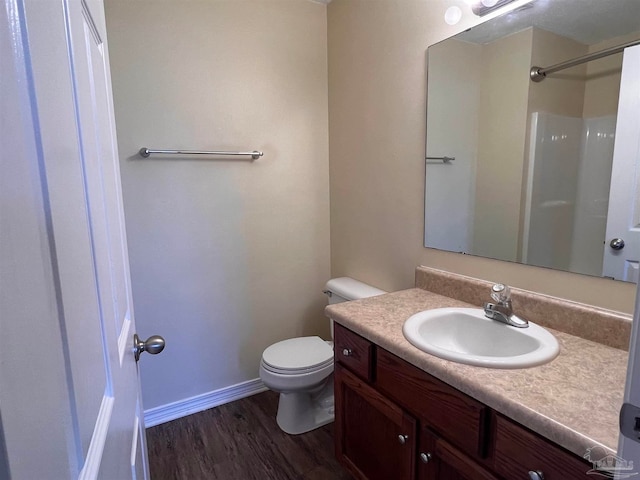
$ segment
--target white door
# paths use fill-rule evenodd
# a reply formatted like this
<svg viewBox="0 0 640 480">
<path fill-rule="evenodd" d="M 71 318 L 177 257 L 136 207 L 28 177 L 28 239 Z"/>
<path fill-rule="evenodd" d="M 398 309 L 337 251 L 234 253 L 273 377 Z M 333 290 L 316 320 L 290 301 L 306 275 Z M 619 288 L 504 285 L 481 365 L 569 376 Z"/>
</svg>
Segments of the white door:
<svg viewBox="0 0 640 480">
<path fill-rule="evenodd" d="M 622 420 L 626 427 L 630 426 L 632 430 L 635 425 L 637 425 L 638 418 L 634 418 L 638 413 L 639 410 L 633 407 L 640 407 L 640 284 L 639 282 L 636 296 L 635 311 L 633 320 L 627 373 L 624 397 L 625 408 L 628 403 L 631 407 L 632 417 L 627 417 Z M 631 471 L 637 474 L 640 463 L 640 441 L 636 441 L 622 434 L 619 436 L 618 455 L 624 462 L 632 462 L 636 469 Z M 629 478 L 624 475 L 616 478 Z M 633 433 L 637 437 L 638 433 L 637 431 Z"/>
<path fill-rule="evenodd" d="M 626 202 L 634 214 L 625 214 L 629 220 L 626 224 L 636 234 L 640 224 L 638 217 L 640 194 L 636 189 L 640 188 L 638 184 L 638 164 L 640 164 L 640 123 L 637 113 L 640 109 L 640 46 L 625 49 L 624 56 L 620 100 L 620 109 L 624 108 L 628 115 L 623 125 L 619 125 L 621 117 L 619 112 L 615 152 L 614 153 L 614 175 L 616 171 L 616 160 L 627 160 L 626 171 L 618 171 L 617 174 L 625 178 L 627 187 L 632 194 L 627 194 Z M 624 402 L 640 408 L 640 291 L 637 291 L 634 318 L 632 329 Z M 640 464 L 640 443 L 621 435 L 617 454 L 627 461 L 633 461 L 637 469 Z M 637 249 L 639 244 L 636 239 L 627 243 L 627 238 L 623 237 L 627 245 L 620 251 L 619 268 L 624 268 L 621 263 L 630 261 L 624 258 L 625 251 L 629 251 L 628 247 L 635 248 L 636 255 L 634 260 L 638 260 Z M 627 419 L 625 423 L 633 422 L 632 426 L 636 424 L 637 419 Z M 619 152 L 617 144 L 626 139 Z M 609 222 L 607 228 L 607 233 L 617 234 L 618 231 L 609 231 Z M 605 252 L 605 272 L 607 267 L 607 256 Z M 609 217 L 612 214 L 610 201 Z M 621 231 L 625 224 L 621 222 Z M 625 137 L 621 134 L 623 127 Z"/>
<path fill-rule="evenodd" d="M 640 123 L 637 116 L 640 109 L 640 46 L 626 48 L 624 52 L 612 171 L 603 262 L 603 275 L 624 281 L 638 282 L 640 259 Z"/>
<path fill-rule="evenodd" d="M 0 126 L 0 276 L 0 478 L 25 479 L 101 478 L 122 480 L 148 477 L 138 373 L 133 351 L 134 324 L 114 122 L 104 15 L 102 0 L 6 0 L 0 12 L 2 122 Z"/>
</svg>

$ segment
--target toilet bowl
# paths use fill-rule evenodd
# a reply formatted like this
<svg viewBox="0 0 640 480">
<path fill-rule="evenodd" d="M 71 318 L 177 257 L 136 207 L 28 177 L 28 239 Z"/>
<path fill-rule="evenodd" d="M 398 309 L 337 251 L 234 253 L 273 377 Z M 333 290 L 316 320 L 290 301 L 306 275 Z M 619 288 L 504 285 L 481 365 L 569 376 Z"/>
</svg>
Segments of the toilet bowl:
<svg viewBox="0 0 640 480">
<path fill-rule="evenodd" d="M 259 369 L 259 374 L 262 381 L 269 389 L 280 393 L 278 408 L 276 418 L 278 426 L 285 432 L 291 434 L 301 434 L 330 423 L 334 420 L 333 361 L 333 342 L 323 340 L 316 336 L 285 339 L 266 348 L 262 356 Z M 324 291 L 329 296 L 329 303 L 338 303 L 382 294 L 387 292 L 347 277 L 329 280 Z"/>
<path fill-rule="evenodd" d="M 331 422 L 334 418 L 333 399 L 333 349 L 331 345 L 316 336 L 284 340 L 268 347 L 263 354 L 260 366 L 260 378 L 269 389 L 280 393 L 278 412 L 276 418 L 279 427 L 288 434 L 304 433 Z"/>
</svg>

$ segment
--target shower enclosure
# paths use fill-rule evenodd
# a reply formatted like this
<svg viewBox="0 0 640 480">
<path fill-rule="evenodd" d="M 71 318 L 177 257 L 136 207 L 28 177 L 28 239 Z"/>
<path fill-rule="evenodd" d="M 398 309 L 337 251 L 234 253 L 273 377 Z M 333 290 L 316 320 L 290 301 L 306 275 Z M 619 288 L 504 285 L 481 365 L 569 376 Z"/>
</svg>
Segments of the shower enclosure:
<svg viewBox="0 0 640 480">
<path fill-rule="evenodd" d="M 590 118 L 579 118 L 539 112 L 532 113 L 528 164 L 525 179 L 524 220 L 522 234 L 522 261 L 531 264 L 599 276 L 603 274 L 602 268 L 615 134 L 616 119 L 615 115 Z"/>
</svg>

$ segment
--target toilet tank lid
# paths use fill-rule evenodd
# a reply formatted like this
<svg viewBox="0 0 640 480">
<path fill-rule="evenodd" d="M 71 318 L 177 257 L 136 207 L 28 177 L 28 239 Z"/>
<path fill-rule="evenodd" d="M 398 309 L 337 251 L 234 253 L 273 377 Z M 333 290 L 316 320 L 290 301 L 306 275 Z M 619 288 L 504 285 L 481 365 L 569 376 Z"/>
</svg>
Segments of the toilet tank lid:
<svg viewBox="0 0 640 480">
<path fill-rule="evenodd" d="M 355 300 L 385 294 L 387 292 L 349 277 L 340 277 L 329 280 L 326 284 L 325 289 L 347 300 Z"/>
</svg>

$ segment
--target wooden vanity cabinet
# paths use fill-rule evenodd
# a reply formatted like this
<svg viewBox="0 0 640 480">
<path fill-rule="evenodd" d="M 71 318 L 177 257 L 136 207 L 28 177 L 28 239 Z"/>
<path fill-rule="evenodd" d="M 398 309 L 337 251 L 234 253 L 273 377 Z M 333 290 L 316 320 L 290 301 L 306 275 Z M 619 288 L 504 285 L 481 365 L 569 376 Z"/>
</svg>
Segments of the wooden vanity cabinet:
<svg viewBox="0 0 640 480">
<path fill-rule="evenodd" d="M 413 480 L 415 462 L 417 423 L 415 419 L 338 363 L 335 368 L 335 399 L 337 408 L 335 422 L 335 442 L 336 454 L 339 459 L 356 478 L 376 480 L 402 479 Z"/>
<path fill-rule="evenodd" d="M 564 480 L 583 479 L 592 466 L 575 455 L 495 412 L 488 407 L 336 323 L 334 333 L 336 353 L 335 377 L 335 446 L 337 459 L 358 479 L 383 480 L 512 480 L 532 478 L 529 472 L 541 471 L 545 480 Z"/>
</svg>

